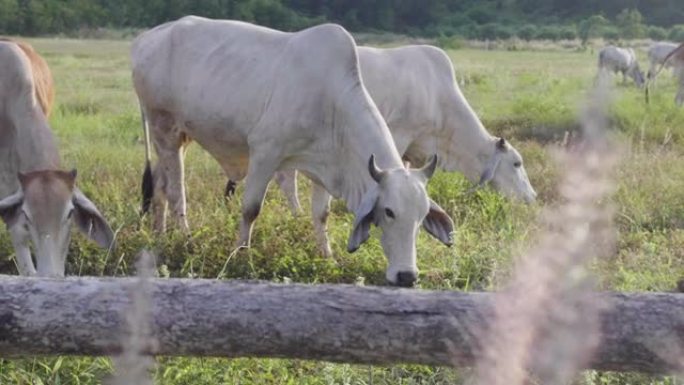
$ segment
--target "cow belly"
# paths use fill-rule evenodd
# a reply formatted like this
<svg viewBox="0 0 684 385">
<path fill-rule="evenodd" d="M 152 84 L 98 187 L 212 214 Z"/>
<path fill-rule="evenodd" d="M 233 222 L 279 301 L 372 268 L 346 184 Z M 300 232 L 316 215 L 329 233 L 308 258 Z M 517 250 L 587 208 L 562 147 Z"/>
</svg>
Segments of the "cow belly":
<svg viewBox="0 0 684 385">
<path fill-rule="evenodd" d="M 213 157 L 221 166 L 228 177 L 234 180 L 240 180 L 244 178 L 248 166 L 249 148 L 246 138 L 241 133 L 228 129 L 221 129 L 201 130 L 196 127 L 190 122 L 185 122 L 185 131 L 187 135 L 195 141 Z"/>
</svg>

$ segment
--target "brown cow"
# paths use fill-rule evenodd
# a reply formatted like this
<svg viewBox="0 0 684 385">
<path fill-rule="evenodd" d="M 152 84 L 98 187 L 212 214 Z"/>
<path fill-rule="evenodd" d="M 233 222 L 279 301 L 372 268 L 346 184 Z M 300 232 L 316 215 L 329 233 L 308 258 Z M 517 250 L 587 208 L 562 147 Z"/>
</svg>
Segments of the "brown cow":
<svg viewBox="0 0 684 385">
<path fill-rule="evenodd" d="M 45 61 L 27 44 L 2 38 L 0 42 L 0 134 L 0 216 L 9 230 L 15 251 L 18 270 L 23 275 L 63 276 L 72 223 L 103 247 L 109 247 L 113 239 L 112 230 L 93 203 L 75 186 L 76 171 L 59 171 L 60 159 L 54 136 L 47 121 L 53 101 L 54 91 L 51 73 Z M 34 245 L 36 264 L 32 260 L 30 242 Z"/>
</svg>

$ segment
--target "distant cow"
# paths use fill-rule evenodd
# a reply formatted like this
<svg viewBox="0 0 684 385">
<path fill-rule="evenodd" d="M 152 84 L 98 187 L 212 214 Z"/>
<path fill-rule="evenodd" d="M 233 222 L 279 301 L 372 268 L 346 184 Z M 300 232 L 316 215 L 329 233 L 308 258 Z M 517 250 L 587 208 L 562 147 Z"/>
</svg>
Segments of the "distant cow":
<svg viewBox="0 0 684 385">
<path fill-rule="evenodd" d="M 21 275 L 63 276 L 72 223 L 103 247 L 108 247 L 112 243 L 113 234 L 109 226 L 96 207 L 75 185 L 76 171 L 59 171 L 60 161 L 54 137 L 47 121 L 54 95 L 52 78 L 47 64 L 28 44 L 0 39 L 0 216 L 9 230 L 16 255 L 18 269 Z M 34 248 L 36 263 L 34 267 L 30 249 L 31 241 Z"/>
<path fill-rule="evenodd" d="M 388 125 L 399 153 L 412 163 L 422 163 L 432 154 L 437 154 L 440 160 L 439 165 L 444 170 L 462 172 L 468 179 L 481 185 L 491 181 L 495 188 L 507 195 L 528 202 L 535 200 L 536 194 L 528 179 L 520 154 L 506 141 L 489 134 L 461 92 L 455 80 L 453 65 L 444 51 L 436 47 L 420 45 L 386 49 L 359 47 L 358 52 L 364 84 Z M 314 190 L 312 201 L 314 221 L 320 252 L 328 257 L 331 253 L 325 231 L 329 196 Z M 294 212 L 298 211 L 295 172 L 280 172 L 276 180 L 287 197 Z"/>
<path fill-rule="evenodd" d="M 665 59 L 673 50 L 677 48 L 678 44 L 669 42 L 657 42 L 652 44 L 649 48 L 648 52 L 648 56 L 650 63 L 649 71 L 648 72 L 647 77 L 650 81 L 654 76 L 658 66 L 665 64 Z M 671 63 L 667 63 L 666 67 L 672 67 Z"/>
<path fill-rule="evenodd" d="M 638 87 L 642 87 L 645 83 L 643 74 L 639 67 L 639 65 L 634 50 L 630 48 L 620 48 L 612 45 L 604 47 L 600 50 L 599 55 L 598 68 L 599 66 L 599 76 L 602 76 L 604 72 L 621 73 L 623 76 L 623 83 L 627 83 L 627 77 L 630 77 Z"/>
<path fill-rule="evenodd" d="M 187 230 L 183 167 L 183 147 L 192 138 L 216 158 L 230 179 L 239 180 L 246 176 L 238 245 L 249 246 L 252 225 L 261 208 L 267 186 L 276 171 L 283 169 L 298 169 L 314 181 L 314 188 L 345 200 L 355 219 L 347 250 L 353 252 L 368 239 L 371 223 L 383 228 L 382 245 L 389 262 L 385 277 L 391 283 L 410 287 L 417 278 L 415 237 L 422 222 L 428 232 L 446 244 L 452 244 L 453 223 L 447 214 L 427 196 L 425 187 L 436 166 L 435 156 L 423 169 L 405 169 L 385 123 L 361 82 L 355 44 L 349 33 L 337 25 L 325 24 L 294 33 L 286 33 L 237 21 L 213 20 L 191 16 L 161 25 L 140 35 L 133 43 L 131 54 L 134 84 L 160 161 L 153 173 L 153 203 L 155 228 L 164 230 L 165 200 L 169 200 L 179 226 Z"/>
<path fill-rule="evenodd" d="M 675 103 L 679 106 L 684 105 L 684 43 L 682 43 L 674 50 L 667 55 L 662 64 L 654 73 L 654 77 L 657 77 L 662 68 L 670 64 L 673 68 L 673 71 L 678 81 L 678 91 L 675 98 Z M 648 87 L 646 87 L 646 99 L 648 103 Z"/>
</svg>

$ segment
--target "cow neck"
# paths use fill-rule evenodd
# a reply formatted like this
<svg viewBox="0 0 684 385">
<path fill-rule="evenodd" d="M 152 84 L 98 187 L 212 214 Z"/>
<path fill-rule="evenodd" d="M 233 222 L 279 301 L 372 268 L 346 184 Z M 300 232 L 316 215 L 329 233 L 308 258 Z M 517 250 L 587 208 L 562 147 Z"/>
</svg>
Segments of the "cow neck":
<svg viewBox="0 0 684 385">
<path fill-rule="evenodd" d="M 349 210 L 355 210 L 360 203 L 363 196 L 376 182 L 372 180 L 368 170 L 368 163 L 371 155 L 375 154 L 376 164 L 382 169 L 393 169 L 403 167 L 403 163 L 392 139 L 391 134 L 385 122 L 365 89 L 360 84 L 355 88 L 356 94 L 341 99 L 345 101 L 339 108 L 341 113 L 337 114 L 334 125 L 341 128 L 335 130 L 336 136 L 335 150 L 337 155 L 332 169 L 336 170 L 334 179 L 330 179 L 326 187 L 331 194 L 345 200 Z"/>
<path fill-rule="evenodd" d="M 461 172 L 472 182 L 477 182 L 493 152 L 496 138 L 489 134 L 475 113 L 459 90 L 455 89 L 451 103 L 445 113 L 444 125 L 438 134 L 439 138 L 438 142 L 439 154 L 441 156 L 440 165 L 445 171 L 456 171 Z"/>
<path fill-rule="evenodd" d="M 15 123 L 16 143 L 15 149 L 18 162 L 18 171 L 25 172 L 40 170 L 54 169 L 58 169 L 60 165 L 59 153 L 58 152 L 54 135 L 42 113 L 36 112 L 30 112 L 26 114 L 21 114 L 22 118 L 14 119 Z M 34 106 L 34 110 L 40 107 Z"/>
</svg>

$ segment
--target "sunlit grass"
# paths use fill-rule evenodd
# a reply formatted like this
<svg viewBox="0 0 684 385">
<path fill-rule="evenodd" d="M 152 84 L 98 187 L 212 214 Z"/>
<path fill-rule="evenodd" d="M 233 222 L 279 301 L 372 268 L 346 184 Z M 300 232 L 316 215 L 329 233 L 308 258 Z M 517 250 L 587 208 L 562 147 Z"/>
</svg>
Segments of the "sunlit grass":
<svg viewBox="0 0 684 385">
<path fill-rule="evenodd" d="M 109 255 L 78 235 L 72 243 L 66 271 L 71 275 L 130 275 L 139 250 L 150 249 L 158 256 L 158 265 L 174 277 L 261 279 L 278 281 L 383 284 L 386 261 L 374 229 L 370 240 L 356 254 L 348 254 L 345 247 L 353 217 L 336 201 L 329 221 L 334 261 L 318 256 L 309 215 L 309 184 L 301 178 L 300 198 L 306 210 L 299 219 L 290 215 L 281 192 L 271 187 L 253 235 L 252 249 L 238 253 L 226 264 L 235 242 L 242 188 L 238 188 L 238 198 L 227 202 L 222 195 L 225 177 L 214 160 L 196 145 L 191 145 L 185 165 L 191 237 L 173 231 L 160 238 L 152 233 L 147 219 L 139 220 L 139 187 L 144 155 L 137 102 L 131 86 L 126 41 L 31 40 L 50 63 L 57 85 L 57 107 L 50 121 L 59 138 L 64 168 L 77 167 L 79 187 L 97 204 L 117 232 L 118 249 Z M 430 195 L 451 215 L 457 226 L 453 248 L 445 248 L 423 232 L 417 241 L 421 288 L 456 290 L 492 290 L 502 283 L 510 271 L 511 261 L 536 239 L 537 225 L 535 219 L 542 205 L 558 203 L 555 185 L 562 165 L 554 164 L 551 153 L 567 130 L 577 130 L 577 112 L 595 75 L 595 54 L 590 52 L 524 52 L 461 50 L 449 52 L 457 69 L 457 79 L 474 109 L 493 133 L 506 135 L 523 154 L 528 174 L 540 197 L 538 204 L 528 206 L 507 200 L 489 189 L 466 193 L 471 186 L 461 175 L 438 172 L 429 185 Z M 613 200 L 616 210 L 618 248 L 609 260 L 597 260 L 593 266 L 602 289 L 631 290 L 670 290 L 684 274 L 684 156 L 684 111 L 673 106 L 674 87 L 669 76 L 662 76 L 649 106 L 643 105 L 643 92 L 616 79 L 616 99 L 611 111 L 614 132 L 623 144 L 622 162 L 614 176 L 618 184 Z M 155 375 L 159 384 L 448 384 L 465 382 L 469 371 L 412 366 L 375 367 L 286 360 L 161 358 Z M 99 384 L 112 367 L 108 359 L 72 358 L 49 358 L 0 361 L 0 384 Z M 670 378 L 588 373 L 579 381 L 589 384 L 648 383 L 671 384 Z M 6 231 L 0 231 L 0 256 L 11 256 L 12 250 Z M 10 257 L 0 259 L 0 272 L 17 274 Z"/>
</svg>

